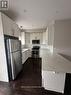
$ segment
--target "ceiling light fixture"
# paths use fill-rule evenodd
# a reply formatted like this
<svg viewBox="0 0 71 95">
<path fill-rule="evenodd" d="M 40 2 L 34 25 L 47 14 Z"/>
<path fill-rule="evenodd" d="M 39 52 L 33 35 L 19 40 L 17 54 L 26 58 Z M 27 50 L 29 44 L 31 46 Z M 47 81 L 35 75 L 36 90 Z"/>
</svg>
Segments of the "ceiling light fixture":
<svg viewBox="0 0 71 95">
<path fill-rule="evenodd" d="M 21 33 L 23 30 L 23 26 L 20 26 Z"/>
<path fill-rule="evenodd" d="M 28 10 L 24 9 L 24 13 L 28 12 L 26 11 Z"/>
</svg>

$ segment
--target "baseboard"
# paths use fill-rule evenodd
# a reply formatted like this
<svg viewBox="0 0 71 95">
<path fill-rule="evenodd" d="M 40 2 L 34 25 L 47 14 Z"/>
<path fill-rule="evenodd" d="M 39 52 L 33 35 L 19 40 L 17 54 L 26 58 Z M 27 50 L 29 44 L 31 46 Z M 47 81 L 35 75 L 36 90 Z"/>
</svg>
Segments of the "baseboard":
<svg viewBox="0 0 71 95">
<path fill-rule="evenodd" d="M 63 94 L 62 93 L 53 91 L 47 90 L 46 89 L 42 87 L 43 91 L 42 93 L 44 93 L 46 95 L 46 94 L 49 95 L 65 95 Z"/>
</svg>

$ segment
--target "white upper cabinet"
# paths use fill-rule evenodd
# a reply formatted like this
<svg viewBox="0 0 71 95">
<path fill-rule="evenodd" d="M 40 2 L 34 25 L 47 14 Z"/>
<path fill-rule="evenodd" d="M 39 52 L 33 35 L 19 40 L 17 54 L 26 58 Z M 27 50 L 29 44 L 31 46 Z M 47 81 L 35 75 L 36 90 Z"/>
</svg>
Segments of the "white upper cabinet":
<svg viewBox="0 0 71 95">
<path fill-rule="evenodd" d="M 17 24 L 14 23 L 12 29 L 15 30 L 11 32 L 13 32 L 13 36 L 18 37 L 20 36 L 20 30 Z"/>
<path fill-rule="evenodd" d="M 2 20 L 3 28 L 3 32 L 5 35 L 16 36 L 14 37 L 19 37 L 20 32 L 19 29 L 18 25 L 12 20 L 7 16 L 2 13 Z"/>
<path fill-rule="evenodd" d="M 43 42 L 43 33 L 41 32 L 32 32 L 34 33 L 30 33 L 30 42 L 32 45 L 32 40 L 40 40 L 40 44 L 44 43 Z"/>
</svg>

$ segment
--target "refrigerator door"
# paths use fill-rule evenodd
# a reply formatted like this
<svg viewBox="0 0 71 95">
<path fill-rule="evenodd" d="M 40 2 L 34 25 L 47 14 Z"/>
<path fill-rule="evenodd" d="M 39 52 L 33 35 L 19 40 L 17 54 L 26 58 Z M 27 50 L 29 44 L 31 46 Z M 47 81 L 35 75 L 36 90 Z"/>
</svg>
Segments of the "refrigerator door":
<svg viewBox="0 0 71 95">
<path fill-rule="evenodd" d="M 10 52 L 15 52 L 21 50 L 21 42 L 19 40 L 13 39 L 9 39 Z"/>
<path fill-rule="evenodd" d="M 10 76 L 12 79 L 13 81 L 21 70 L 22 68 L 22 60 L 21 47 L 21 42 L 19 40 L 13 39 L 7 39 L 6 43 L 7 45 L 7 52 L 8 58 L 7 56 L 8 62 L 7 63 L 9 71 L 8 72 Z M 10 75 L 10 73 L 11 73 L 11 74 Z"/>
<path fill-rule="evenodd" d="M 21 55 L 20 51 L 16 52 L 11 53 L 11 62 L 12 74 L 12 79 L 14 80 L 20 71 L 21 71 L 22 67 Z"/>
</svg>

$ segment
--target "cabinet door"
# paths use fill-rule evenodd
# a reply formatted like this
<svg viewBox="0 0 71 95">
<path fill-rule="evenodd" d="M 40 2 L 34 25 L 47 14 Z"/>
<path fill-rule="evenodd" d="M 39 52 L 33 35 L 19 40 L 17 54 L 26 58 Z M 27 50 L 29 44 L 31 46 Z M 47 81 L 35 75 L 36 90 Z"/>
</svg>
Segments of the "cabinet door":
<svg viewBox="0 0 71 95">
<path fill-rule="evenodd" d="M 25 52 L 22 52 L 22 64 L 24 64 L 25 60 Z"/>
<path fill-rule="evenodd" d="M 64 93 L 64 89 L 65 79 L 65 73 L 57 73 L 50 71 L 42 71 L 42 77 L 43 83 L 42 83 L 45 89 L 58 92 L 63 93 Z"/>
<path fill-rule="evenodd" d="M 30 56 L 31 58 L 31 51 L 29 50 L 25 50 L 27 51 L 22 52 L 22 65 Z"/>
<path fill-rule="evenodd" d="M 31 53 L 32 53 L 30 49 L 29 51 L 29 57 L 31 57 Z"/>
<path fill-rule="evenodd" d="M 7 16 L 3 14 L 2 15 L 2 20 L 3 28 L 3 32 L 5 35 L 16 36 L 14 37 L 19 37 L 19 28 L 17 24 Z"/>
<path fill-rule="evenodd" d="M 28 50 L 27 53 L 27 57 L 31 57 L 31 50 Z"/>
<path fill-rule="evenodd" d="M 8 17 L 6 15 L 2 14 L 2 19 L 3 29 L 3 33 L 6 35 L 10 35 L 11 37 L 12 33 L 12 20 Z"/>
<path fill-rule="evenodd" d="M 18 25 L 14 23 L 13 26 L 13 31 L 12 31 L 14 36 L 17 37 L 19 37 L 20 33 L 20 31 Z"/>
</svg>

